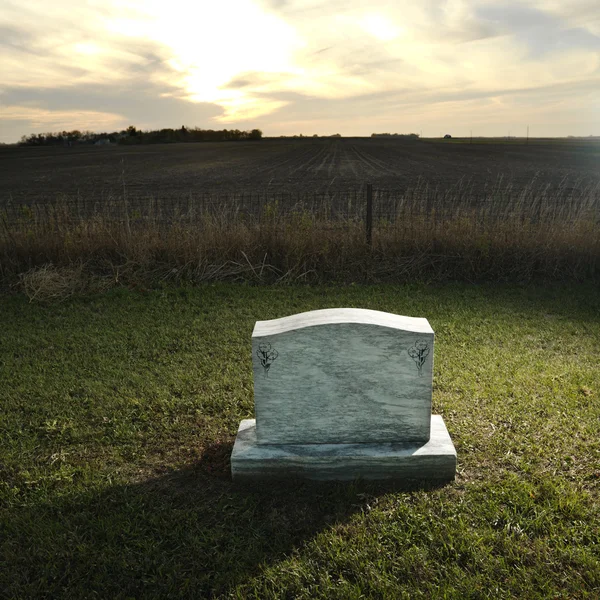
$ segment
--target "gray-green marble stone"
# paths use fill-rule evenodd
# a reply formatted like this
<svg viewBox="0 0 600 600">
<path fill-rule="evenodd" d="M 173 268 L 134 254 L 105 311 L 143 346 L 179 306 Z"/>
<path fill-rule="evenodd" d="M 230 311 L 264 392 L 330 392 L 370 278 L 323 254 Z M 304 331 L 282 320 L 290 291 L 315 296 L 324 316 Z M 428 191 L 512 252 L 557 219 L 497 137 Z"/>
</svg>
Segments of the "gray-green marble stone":
<svg viewBox="0 0 600 600">
<path fill-rule="evenodd" d="M 243 420 L 240 426 L 231 459 L 233 481 L 241 483 L 249 483 L 265 479 L 286 479 L 301 478 L 315 480 L 353 480 L 358 479 L 416 481 L 441 483 L 454 480 L 456 465 L 456 452 L 441 416 L 434 414 L 431 418 L 431 439 L 426 443 L 338 444 L 268 445 L 257 443 L 255 420 Z"/>
<path fill-rule="evenodd" d="M 252 336 L 252 347 L 257 443 L 262 444 L 305 444 L 407 442 L 427 442 L 430 433 L 434 333 L 426 319 L 405 317 L 372 310 L 342 308 L 312 311 L 269 321 L 257 321 Z"/>
<path fill-rule="evenodd" d="M 358 309 L 325 309 L 256 323 L 252 337 L 252 353 L 256 420 L 244 420 L 240 426 L 231 458 L 232 477 L 237 482 L 252 482 L 263 479 L 305 478 L 319 480 L 386 479 L 443 482 L 455 478 L 456 452 L 441 416 L 431 414 L 434 333 L 426 319 L 405 317 L 377 311 Z"/>
</svg>

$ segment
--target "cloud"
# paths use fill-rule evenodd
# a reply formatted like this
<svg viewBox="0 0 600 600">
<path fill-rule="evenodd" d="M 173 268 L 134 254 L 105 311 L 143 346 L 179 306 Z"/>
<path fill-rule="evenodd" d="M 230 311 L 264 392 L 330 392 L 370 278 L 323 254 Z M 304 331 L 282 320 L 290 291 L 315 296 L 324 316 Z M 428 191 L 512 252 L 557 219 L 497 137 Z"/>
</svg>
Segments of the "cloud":
<svg viewBox="0 0 600 600">
<path fill-rule="evenodd" d="M 212 121 L 223 113 L 222 107 L 208 103 L 192 103 L 164 92 L 169 89 L 146 81 L 141 77 L 118 85 L 106 86 L 99 84 L 86 86 L 82 89 L 70 87 L 32 89 L 27 87 L 6 88 L 0 98 L 0 114 L 3 120 L 2 129 L 3 142 L 16 137 L 6 138 L 9 122 L 12 130 L 20 131 L 17 136 L 38 131 L 41 126 L 44 131 L 75 128 L 108 130 L 121 129 L 131 124 L 143 129 L 170 127 L 184 125 L 208 128 L 212 125 Z M 63 125 L 68 114 L 73 114 L 73 125 Z"/>
<path fill-rule="evenodd" d="M 526 87 L 518 89 L 461 90 L 442 92 L 430 89 L 413 90 L 405 89 L 400 92 L 383 92 L 367 94 L 349 99 L 329 100 L 317 98 L 294 98 L 285 93 L 288 104 L 277 113 L 277 121 L 258 120 L 257 125 L 275 135 L 294 132 L 330 134 L 339 131 L 354 135 L 370 135 L 373 131 L 414 132 L 429 136 L 449 132 L 455 135 L 469 135 L 470 131 L 475 135 L 506 135 L 509 130 L 515 135 L 525 135 L 527 124 L 531 127 L 532 135 L 547 135 L 548 127 L 553 127 L 554 135 L 589 135 L 600 126 L 600 99 L 595 91 L 600 88 L 600 76 L 574 84 L 557 84 L 536 88 Z"/>
<path fill-rule="evenodd" d="M 94 0 L 84 3 L 73 0 L 30 0 L 26 3 L 4 0 L 0 18 L 0 87 L 2 103 L 28 119 L 16 120 L 0 113 L 5 132 L 7 123 L 61 122 L 69 110 L 77 121 L 121 118 L 142 127 L 171 126 L 174 121 L 202 126 L 258 124 L 267 132 L 300 123 L 319 125 L 318 132 L 337 131 L 352 133 L 375 117 L 381 124 L 399 121 L 398 111 L 409 111 L 412 120 L 437 119 L 445 109 L 449 116 L 463 115 L 492 124 L 507 120 L 510 110 L 519 111 L 524 96 L 535 98 L 541 106 L 552 102 L 566 121 L 570 105 L 588 123 L 597 122 L 597 104 L 591 99 L 569 98 L 568 90 L 584 89 L 600 75 L 600 4 L 595 0 L 532 0 L 528 2 L 480 0 L 373 1 L 366 6 L 362 0 L 226 0 L 192 3 L 182 0 Z M 564 91 L 544 98 L 543 93 L 557 86 Z"/>
<path fill-rule="evenodd" d="M 546 55 L 560 54 L 566 51 L 583 50 L 594 52 L 600 52 L 600 37 L 596 35 L 572 19 L 573 13 L 561 15 L 555 11 L 550 12 L 534 7 L 521 4 L 506 3 L 500 6 L 494 5 L 478 7 L 477 12 L 478 16 L 493 24 L 498 33 L 511 36 L 513 44 L 527 49 L 527 58 L 542 58 Z M 600 10 L 596 9 L 596 14 L 600 18 Z"/>
<path fill-rule="evenodd" d="M 108 85 L 128 78 L 131 72 L 143 67 L 146 55 L 157 46 L 152 40 L 139 39 L 133 45 L 119 36 L 114 35 L 105 27 L 106 13 L 92 2 L 84 3 L 57 0 L 52 3 L 52 10 L 48 10 L 47 3 L 34 0 L 19 4 L 6 0 L 0 15 L 0 29 L 9 35 L 0 36 L 0 47 L 2 51 L 1 84 L 2 88 L 16 86 L 38 88 L 52 88 L 100 83 Z"/>
<path fill-rule="evenodd" d="M 2 118 L 8 121 L 24 121 L 37 130 L 47 130 L 54 131 L 68 129 L 113 130 L 123 126 L 124 120 L 123 116 L 115 114 L 96 111 L 76 110 L 51 110 L 33 107 L 2 105 Z"/>
</svg>

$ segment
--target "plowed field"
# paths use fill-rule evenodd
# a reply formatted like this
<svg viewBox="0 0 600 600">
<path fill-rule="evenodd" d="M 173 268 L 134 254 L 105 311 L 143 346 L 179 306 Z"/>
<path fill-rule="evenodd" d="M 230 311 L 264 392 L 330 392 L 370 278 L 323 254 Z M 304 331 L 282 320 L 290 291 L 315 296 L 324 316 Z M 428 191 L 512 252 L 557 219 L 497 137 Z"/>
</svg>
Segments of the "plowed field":
<svg viewBox="0 0 600 600">
<path fill-rule="evenodd" d="M 600 143 L 592 140 L 533 140 L 527 145 L 523 142 L 484 142 L 383 139 L 379 138 L 308 138 L 304 139 L 266 139 L 259 142 L 241 142 L 132 146 L 53 148 L 0 148 L 0 203 L 52 200 L 61 195 L 82 197 L 87 201 L 120 196 L 125 188 L 129 197 L 168 199 L 205 192 L 215 193 L 280 191 L 297 194 L 355 189 L 359 193 L 367 183 L 373 183 L 376 188 L 403 191 L 420 185 L 442 190 L 467 185 L 475 192 L 487 193 L 500 183 L 511 186 L 515 193 L 527 186 L 536 185 L 563 189 L 566 195 L 575 187 L 600 185 Z"/>
</svg>

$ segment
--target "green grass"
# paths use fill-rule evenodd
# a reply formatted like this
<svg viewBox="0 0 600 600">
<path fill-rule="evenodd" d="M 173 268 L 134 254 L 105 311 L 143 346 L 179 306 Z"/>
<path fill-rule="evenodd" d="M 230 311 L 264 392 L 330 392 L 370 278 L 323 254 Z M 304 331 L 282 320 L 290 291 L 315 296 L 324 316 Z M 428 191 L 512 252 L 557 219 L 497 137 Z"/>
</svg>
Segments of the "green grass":
<svg viewBox="0 0 600 600">
<path fill-rule="evenodd" d="M 419 286 L 274 287 L 209 285 L 197 288 L 130 292 L 119 288 L 103 296 L 75 298 L 59 304 L 29 304 L 24 297 L 0 296 L 0 595 L 9 598 L 165 598 L 169 597 L 298 598 L 597 598 L 600 594 L 600 298 L 593 287 Z M 438 490 L 403 492 L 378 484 L 270 485 L 251 490 L 237 489 L 230 483 L 228 459 L 239 421 L 253 413 L 250 343 L 253 322 L 312 309 L 338 306 L 363 307 L 428 318 L 436 332 L 433 411 L 443 415 L 458 452 L 457 481 Z"/>
</svg>

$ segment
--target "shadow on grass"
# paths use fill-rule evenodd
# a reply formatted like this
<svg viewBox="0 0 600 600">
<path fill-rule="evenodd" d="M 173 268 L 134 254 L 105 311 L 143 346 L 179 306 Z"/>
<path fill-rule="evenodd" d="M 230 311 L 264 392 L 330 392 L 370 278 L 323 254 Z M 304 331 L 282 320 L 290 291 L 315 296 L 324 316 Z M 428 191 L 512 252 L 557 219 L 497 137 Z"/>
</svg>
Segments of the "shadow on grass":
<svg viewBox="0 0 600 600">
<path fill-rule="evenodd" d="M 133 484 L 116 484 L 91 490 L 78 485 L 79 491 L 72 493 L 49 493 L 43 501 L 13 509 L 5 520 L 2 550 L 8 575 L 4 588 L 9 597 L 188 597 L 210 597 L 224 592 L 293 552 L 326 528 L 348 524 L 374 497 L 400 488 L 390 484 L 361 482 L 348 483 L 276 482 L 250 487 L 237 487 L 231 481 L 229 471 L 231 441 L 208 446 L 200 462 L 188 468 L 155 476 Z"/>
</svg>

